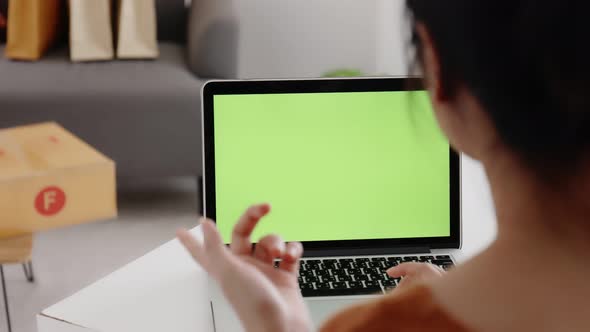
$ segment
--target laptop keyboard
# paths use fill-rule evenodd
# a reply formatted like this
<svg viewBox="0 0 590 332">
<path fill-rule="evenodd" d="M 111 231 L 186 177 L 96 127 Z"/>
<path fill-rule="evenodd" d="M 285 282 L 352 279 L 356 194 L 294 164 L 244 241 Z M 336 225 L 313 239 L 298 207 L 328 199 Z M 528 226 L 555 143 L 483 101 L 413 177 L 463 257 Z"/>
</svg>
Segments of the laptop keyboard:
<svg viewBox="0 0 590 332">
<path fill-rule="evenodd" d="M 405 262 L 421 262 L 434 264 L 446 270 L 452 268 L 454 264 L 450 256 L 446 255 L 442 256 L 425 255 L 421 256 L 385 257 L 325 259 L 306 259 L 301 261 L 298 281 L 303 297 L 333 296 L 379 294 L 390 291 L 396 287 L 401 280 L 397 278 L 391 278 L 386 273 L 387 269 Z"/>
</svg>

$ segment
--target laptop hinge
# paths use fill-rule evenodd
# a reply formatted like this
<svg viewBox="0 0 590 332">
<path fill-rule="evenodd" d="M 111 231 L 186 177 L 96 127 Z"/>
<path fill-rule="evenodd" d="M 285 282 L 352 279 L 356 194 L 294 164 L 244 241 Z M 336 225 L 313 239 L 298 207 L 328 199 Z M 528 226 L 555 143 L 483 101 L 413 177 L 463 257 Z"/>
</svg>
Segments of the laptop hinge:
<svg viewBox="0 0 590 332">
<path fill-rule="evenodd" d="M 346 256 L 354 256 L 377 255 L 394 255 L 417 254 L 427 254 L 432 252 L 428 247 L 402 247 L 400 248 L 346 248 L 332 249 L 328 248 L 322 249 L 305 249 L 303 257 L 323 257 Z"/>
</svg>

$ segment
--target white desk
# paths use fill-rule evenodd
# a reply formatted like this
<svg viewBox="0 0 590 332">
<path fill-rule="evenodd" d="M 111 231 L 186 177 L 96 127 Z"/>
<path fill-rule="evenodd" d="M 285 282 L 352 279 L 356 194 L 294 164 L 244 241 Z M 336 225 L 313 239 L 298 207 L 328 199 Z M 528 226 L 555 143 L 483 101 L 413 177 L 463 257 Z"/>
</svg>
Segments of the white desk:
<svg viewBox="0 0 590 332">
<path fill-rule="evenodd" d="M 196 265 L 175 239 L 68 298 L 46 309 L 38 315 L 38 332 L 87 332 L 92 331 L 99 332 L 152 332 L 171 331 L 180 332 L 213 331 L 211 321 L 207 279 L 202 269 Z M 455 255 L 459 260 L 463 260 L 477 253 L 492 241 L 496 233 L 495 219 L 486 181 L 479 166 L 470 160 L 463 160 L 463 251 Z"/>
</svg>

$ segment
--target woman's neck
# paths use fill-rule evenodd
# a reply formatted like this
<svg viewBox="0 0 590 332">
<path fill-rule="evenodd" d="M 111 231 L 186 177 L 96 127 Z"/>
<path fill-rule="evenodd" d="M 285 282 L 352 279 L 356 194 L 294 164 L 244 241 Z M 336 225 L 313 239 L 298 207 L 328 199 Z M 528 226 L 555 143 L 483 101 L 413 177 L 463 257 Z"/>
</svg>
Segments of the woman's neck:
<svg viewBox="0 0 590 332">
<path fill-rule="evenodd" d="M 496 208 L 498 223 L 498 237 L 491 247 L 444 278 L 432 284 L 436 298 L 445 306 L 453 317 L 461 318 L 465 325 L 479 331 L 587 331 L 588 327 L 590 288 L 588 284 L 590 271 L 590 216 L 581 200 L 585 188 L 590 188 L 590 175 L 580 177 L 579 188 L 568 192 L 552 190 L 536 180 L 530 171 L 516 163 L 508 154 L 500 154 L 483 161 L 489 179 Z"/>
<path fill-rule="evenodd" d="M 590 198 L 590 174 L 582 174 L 576 178 L 572 186 L 565 184 L 558 186 L 545 184 L 534 174 L 508 152 L 500 152 L 483 162 L 489 179 L 496 210 L 498 222 L 498 242 L 521 246 L 527 246 L 540 251 L 550 250 L 556 254 L 567 252 L 571 255 L 590 258 Z"/>
</svg>

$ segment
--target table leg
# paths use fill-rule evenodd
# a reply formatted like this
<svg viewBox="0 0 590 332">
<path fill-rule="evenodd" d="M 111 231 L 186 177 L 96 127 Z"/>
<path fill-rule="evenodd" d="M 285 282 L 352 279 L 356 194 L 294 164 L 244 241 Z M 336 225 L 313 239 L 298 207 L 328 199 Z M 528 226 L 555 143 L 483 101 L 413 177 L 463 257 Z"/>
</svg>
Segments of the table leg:
<svg viewBox="0 0 590 332">
<path fill-rule="evenodd" d="M 3 265 L 0 264 L 0 275 L 3 293 L 4 302 L 7 322 L 8 332 L 12 332 L 11 322 L 10 317 L 10 313 L 8 303 L 7 291 L 4 272 Z"/>
<path fill-rule="evenodd" d="M 30 262 L 24 263 L 22 264 L 24 273 L 26 277 L 29 282 L 34 282 L 34 275 L 32 261 L 28 261 Z"/>
</svg>

